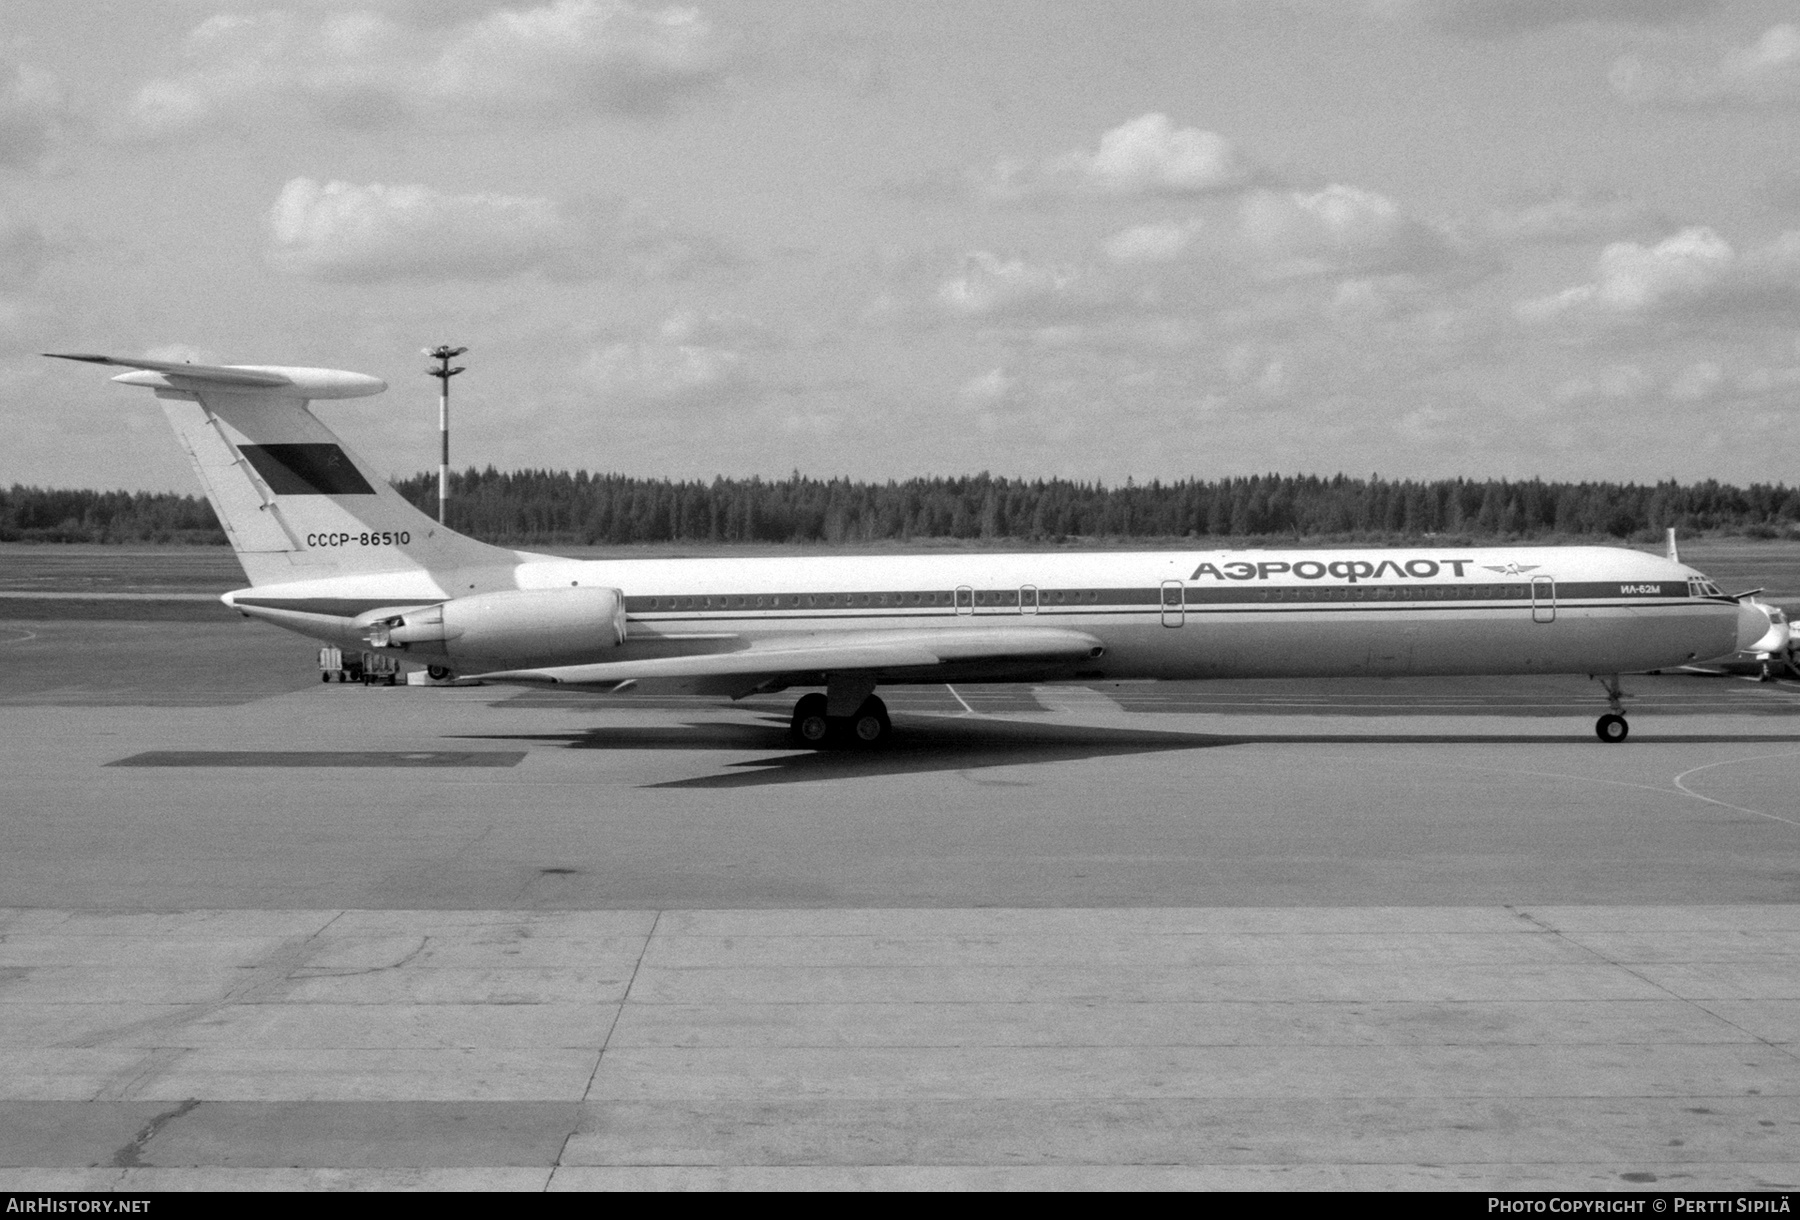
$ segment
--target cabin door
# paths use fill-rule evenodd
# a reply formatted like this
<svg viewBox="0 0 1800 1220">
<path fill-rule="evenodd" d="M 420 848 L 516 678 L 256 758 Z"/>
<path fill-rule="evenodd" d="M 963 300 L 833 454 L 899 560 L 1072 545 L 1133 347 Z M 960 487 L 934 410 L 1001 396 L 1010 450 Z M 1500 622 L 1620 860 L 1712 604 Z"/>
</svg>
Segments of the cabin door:
<svg viewBox="0 0 1800 1220">
<path fill-rule="evenodd" d="M 1161 621 L 1163 626 L 1179 628 L 1184 625 L 1185 611 L 1185 587 L 1182 581 L 1164 581 L 1161 585 L 1160 601 Z"/>
<path fill-rule="evenodd" d="M 1550 623 L 1555 621 L 1556 607 L 1555 584 L 1553 578 L 1545 576 L 1539 576 L 1532 579 L 1532 616 L 1534 622 Z"/>
</svg>

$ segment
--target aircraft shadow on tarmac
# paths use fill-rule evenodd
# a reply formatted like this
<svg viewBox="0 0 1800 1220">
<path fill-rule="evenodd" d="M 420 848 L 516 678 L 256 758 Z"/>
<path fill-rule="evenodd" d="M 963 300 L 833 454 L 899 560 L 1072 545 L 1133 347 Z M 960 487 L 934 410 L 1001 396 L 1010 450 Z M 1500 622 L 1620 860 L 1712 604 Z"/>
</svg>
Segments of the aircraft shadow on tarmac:
<svg viewBox="0 0 1800 1220">
<path fill-rule="evenodd" d="M 1360 745 L 1429 744 L 1582 744 L 1602 749 L 1592 738 L 1542 734 L 1210 734 L 967 717 L 897 717 L 893 743 L 879 749 L 797 750 L 788 739 L 786 719 L 770 717 L 765 723 L 698 721 L 662 726 L 610 726 L 548 734 L 470 734 L 478 739 L 561 743 L 570 749 L 625 751 L 682 750 L 776 750 L 776 755 L 731 763 L 725 773 L 650 784 L 648 788 L 734 788 L 877 776 L 931 773 L 1255 744 Z M 1800 734 L 1770 735 L 1683 734 L 1654 737 L 1654 743 L 1800 744 Z"/>
</svg>

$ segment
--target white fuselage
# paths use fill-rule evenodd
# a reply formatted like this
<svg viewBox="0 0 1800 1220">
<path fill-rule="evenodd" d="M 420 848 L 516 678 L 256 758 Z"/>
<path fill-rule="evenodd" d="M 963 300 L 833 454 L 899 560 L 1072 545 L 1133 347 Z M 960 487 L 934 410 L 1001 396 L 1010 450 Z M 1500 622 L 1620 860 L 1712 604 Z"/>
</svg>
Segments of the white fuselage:
<svg viewBox="0 0 1800 1220">
<path fill-rule="evenodd" d="M 478 592 L 599 585 L 623 591 L 629 625 L 626 643 L 592 659 L 613 661 L 731 651 L 776 637 L 823 638 L 833 633 L 933 628 L 1060 627 L 1087 633 L 1105 645 L 1100 658 L 1023 673 L 1018 666 L 958 669 L 960 679 L 1187 679 L 1292 676 L 1631 672 L 1684 664 L 1739 648 L 1740 608 L 1692 569 L 1658 556 L 1619 548 L 1549 547 L 1447 549 L 985 553 L 967 551 L 903 556 L 577 560 L 520 554 L 515 567 L 477 572 L 367 574 L 242 590 L 225 599 L 245 612 L 321 638 L 355 642 L 347 617 L 378 608 L 426 604 Z"/>
</svg>

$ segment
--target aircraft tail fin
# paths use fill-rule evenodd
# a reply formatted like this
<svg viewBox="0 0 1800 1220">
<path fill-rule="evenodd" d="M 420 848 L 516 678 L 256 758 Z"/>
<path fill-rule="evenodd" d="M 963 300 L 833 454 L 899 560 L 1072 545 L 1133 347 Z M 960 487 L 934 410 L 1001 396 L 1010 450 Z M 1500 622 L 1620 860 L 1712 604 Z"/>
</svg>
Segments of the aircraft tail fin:
<svg viewBox="0 0 1800 1220">
<path fill-rule="evenodd" d="M 79 354 L 48 354 L 56 357 L 133 369 L 112 380 L 154 390 L 253 587 L 336 576 L 427 570 L 434 572 L 513 565 L 520 555 L 455 533 L 411 505 L 307 408 L 312 399 L 360 397 L 381 392 L 387 385 L 374 377 L 335 370 L 270 366 L 212 366 Z"/>
</svg>

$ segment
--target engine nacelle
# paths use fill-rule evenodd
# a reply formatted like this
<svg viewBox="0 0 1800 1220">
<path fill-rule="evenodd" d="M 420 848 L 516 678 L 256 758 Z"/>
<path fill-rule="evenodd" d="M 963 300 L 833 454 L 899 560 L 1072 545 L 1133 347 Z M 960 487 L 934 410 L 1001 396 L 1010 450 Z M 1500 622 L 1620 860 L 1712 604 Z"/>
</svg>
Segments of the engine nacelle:
<svg viewBox="0 0 1800 1220">
<path fill-rule="evenodd" d="M 369 641 L 377 647 L 398 647 L 426 655 L 446 657 L 459 667 L 519 667 L 588 662 L 623 643 L 627 633 L 624 594 L 616 588 L 575 587 L 503 591 L 456 598 L 431 606 L 406 610 L 369 621 Z"/>
</svg>

